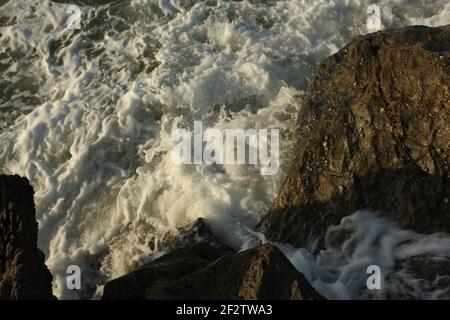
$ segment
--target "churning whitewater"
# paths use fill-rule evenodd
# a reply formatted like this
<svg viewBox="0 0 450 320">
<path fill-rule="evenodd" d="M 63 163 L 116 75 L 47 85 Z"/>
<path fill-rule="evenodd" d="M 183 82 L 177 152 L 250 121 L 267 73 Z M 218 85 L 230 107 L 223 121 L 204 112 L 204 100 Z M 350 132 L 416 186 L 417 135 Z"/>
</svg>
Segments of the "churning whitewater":
<svg viewBox="0 0 450 320">
<path fill-rule="evenodd" d="M 264 235 L 253 232 L 255 226 L 266 213 L 282 182 L 289 165 L 291 140 L 302 98 L 318 64 L 358 35 L 367 33 L 368 8 L 373 2 L 364 0 L 221 1 L 157 0 L 100 1 L 103 5 L 94 5 L 95 1 L 79 1 L 82 12 L 81 30 L 66 29 L 68 1 L 24 0 L 0 0 L 0 173 L 25 175 L 34 186 L 39 226 L 39 246 L 49 258 L 46 262 L 54 276 L 54 293 L 62 299 L 91 298 L 95 292 L 99 295 L 106 280 L 119 276 L 162 254 L 165 249 L 158 246 L 157 240 L 202 216 L 223 241 L 237 249 L 244 249 L 265 240 Z M 423 236 L 407 231 L 395 232 L 395 227 L 374 213 L 358 212 L 342 221 L 341 225 L 329 229 L 327 249 L 315 256 L 306 250 L 278 244 L 294 264 L 322 294 L 330 298 L 382 298 L 403 279 L 414 279 L 412 274 L 393 269 L 394 260 L 427 253 L 444 260 L 449 258 L 449 239 L 437 235 Z M 201 121 L 205 127 L 221 129 L 280 129 L 280 167 L 276 175 L 261 175 L 259 166 L 237 165 L 175 165 L 170 158 L 170 150 L 175 146 L 170 134 L 174 128 L 192 129 L 194 121 Z M 450 23 L 450 5 L 447 0 L 383 0 L 377 2 L 381 9 L 382 27 L 388 28 L 419 24 L 438 26 Z M 351 277 L 369 261 L 381 265 L 389 276 L 383 279 L 389 288 L 374 297 L 364 289 L 366 277 Z M 80 291 L 68 291 L 65 285 L 66 267 L 72 263 L 80 266 L 91 287 Z M 439 298 L 449 292 L 427 292 L 426 284 L 414 283 L 409 293 L 414 297 Z M 332 235 L 343 228 L 352 235 L 342 243 L 334 244 Z"/>
</svg>

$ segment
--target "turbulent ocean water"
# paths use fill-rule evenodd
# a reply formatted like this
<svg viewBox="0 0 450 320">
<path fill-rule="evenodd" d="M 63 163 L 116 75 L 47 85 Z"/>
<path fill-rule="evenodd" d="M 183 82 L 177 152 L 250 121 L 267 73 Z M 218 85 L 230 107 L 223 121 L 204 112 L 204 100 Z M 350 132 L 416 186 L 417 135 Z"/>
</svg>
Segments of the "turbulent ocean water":
<svg viewBox="0 0 450 320">
<path fill-rule="evenodd" d="M 290 148 L 296 116 L 317 65 L 356 36 L 367 33 L 368 8 L 373 1 L 357 0 L 226 1 L 216 0 L 156 0 L 92 1 L 0 0 L 0 173 L 15 173 L 28 177 L 34 187 L 39 225 L 39 246 L 47 256 L 46 262 L 54 276 L 54 293 L 62 299 L 90 298 L 100 295 L 105 280 L 120 276 L 162 253 L 159 240 L 199 217 L 204 217 L 221 239 L 236 249 L 245 249 L 265 239 L 253 230 L 270 206 L 289 168 Z M 417 280 L 411 270 L 394 262 L 407 261 L 418 255 L 427 255 L 439 263 L 448 263 L 450 242 L 446 235 L 421 235 L 398 229 L 388 221 L 368 212 L 357 212 L 329 230 L 326 250 L 314 256 L 306 249 L 277 244 L 323 295 L 330 298 L 347 299 L 396 297 L 399 293 L 416 298 L 449 298 L 449 278 Z M 212 128 L 280 128 L 280 170 L 276 176 L 262 176 L 257 166 L 237 165 L 174 165 L 170 158 L 172 128 L 179 127 L 192 128 L 195 119 Z M 447 0 L 378 0 L 384 29 L 421 24 L 432 26 L 450 24 L 450 5 Z M 80 265 L 87 288 L 71 291 L 65 287 L 66 267 L 72 264 Z M 383 289 L 375 292 L 366 290 L 367 264 L 379 264 L 383 272 Z M 66 28 L 71 3 L 81 7 L 81 31 Z M 340 232 L 348 235 L 344 241 L 333 241 Z"/>
</svg>

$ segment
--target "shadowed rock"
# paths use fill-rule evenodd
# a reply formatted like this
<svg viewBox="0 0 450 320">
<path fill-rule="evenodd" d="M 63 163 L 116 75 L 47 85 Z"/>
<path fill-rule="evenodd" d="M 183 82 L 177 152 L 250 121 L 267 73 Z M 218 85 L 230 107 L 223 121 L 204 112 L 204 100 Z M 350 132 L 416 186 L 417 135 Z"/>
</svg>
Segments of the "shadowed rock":
<svg viewBox="0 0 450 320">
<path fill-rule="evenodd" d="M 16 176 L 8 176 L 0 175 L 0 299 L 53 299 L 52 288 L 52 277 L 44 262 L 44 255 L 37 247 L 37 236 L 38 226 L 35 216 L 35 210 L 33 196 L 34 192 L 27 179 Z"/>
<path fill-rule="evenodd" d="M 239 253 L 225 255 L 207 267 L 190 274 L 173 283 L 165 288 L 165 298 L 176 299 L 220 299 L 233 300 L 238 299 L 263 300 L 267 299 L 294 300 L 308 300 L 325 299 L 316 292 L 301 273 L 297 271 L 294 267 L 278 248 L 268 244 Z"/>
<path fill-rule="evenodd" d="M 183 277 L 195 271 L 205 267 L 223 255 L 232 253 L 232 250 L 218 241 L 205 223 L 203 219 L 199 219 L 193 226 L 182 232 L 181 240 L 185 243 L 184 247 L 172 250 L 171 252 L 144 265 L 138 269 L 121 277 L 106 283 L 102 299 L 106 300 L 111 299 L 161 299 L 165 298 L 164 290 L 168 286 L 175 280 Z"/>
<path fill-rule="evenodd" d="M 280 299 L 323 299 L 320 295 L 313 289 L 303 275 L 296 270 L 285 256 L 274 246 L 266 245 L 239 253 L 235 253 L 229 248 L 219 242 L 208 229 L 203 220 L 199 220 L 194 226 L 193 231 L 186 234 L 190 235 L 197 234 L 195 243 L 193 238 L 187 239 L 187 246 L 173 251 L 143 266 L 137 270 L 117 279 L 110 281 L 105 285 L 102 299 L 106 300 L 115 299 Z M 197 242 L 200 234 L 201 240 Z"/>
</svg>

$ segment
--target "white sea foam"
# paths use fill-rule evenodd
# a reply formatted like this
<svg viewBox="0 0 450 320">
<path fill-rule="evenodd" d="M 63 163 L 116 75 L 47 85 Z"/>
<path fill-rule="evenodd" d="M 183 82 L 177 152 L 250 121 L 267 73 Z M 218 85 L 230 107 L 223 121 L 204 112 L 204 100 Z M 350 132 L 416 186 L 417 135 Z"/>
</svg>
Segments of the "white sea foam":
<svg viewBox="0 0 450 320">
<path fill-rule="evenodd" d="M 222 239 L 236 248 L 242 247 L 246 228 L 252 229 L 267 211 L 285 175 L 288 165 L 290 140 L 303 94 L 318 63 L 339 49 L 353 37 L 366 32 L 366 9 L 372 2 L 363 0 L 241 1 L 167 1 L 133 0 L 110 6 L 83 6 L 82 31 L 76 32 L 65 29 L 67 3 L 55 3 L 44 0 L 12 0 L 0 7 L 0 69 L 2 73 L 0 105 L 0 171 L 28 176 L 35 188 L 38 219 L 40 224 L 39 245 L 48 258 L 47 262 L 54 276 L 55 293 L 62 298 L 78 298 L 81 293 L 66 290 L 64 283 L 65 268 L 70 264 L 79 264 L 92 285 L 127 272 L 159 250 L 147 244 L 165 233 L 198 217 L 204 217 Z M 280 128 L 281 167 L 277 176 L 262 176 L 255 166 L 177 166 L 170 161 L 171 133 L 176 126 L 192 127 L 194 120 L 202 120 L 205 126 L 216 128 Z M 445 0 L 427 1 L 379 1 L 384 27 L 396 27 L 414 24 L 442 25 L 450 23 L 449 7 Z M 353 297 L 341 280 L 342 296 L 336 288 L 332 296 Z"/>
<path fill-rule="evenodd" d="M 260 244 L 271 243 L 279 248 L 299 271 L 303 273 L 312 285 L 324 296 L 330 299 L 450 299 L 450 234 L 439 234 L 423 235 L 410 231 L 400 229 L 388 219 L 375 212 L 365 211 L 358 211 L 352 215 L 345 217 L 339 225 L 330 226 L 326 232 L 324 248 L 314 255 L 305 248 L 295 248 L 287 244 L 268 241 L 262 233 L 246 230 L 241 233 L 243 244 L 239 250 L 245 250 Z M 380 266 L 381 272 L 381 286 L 379 290 L 368 289 L 367 280 L 371 274 L 366 271 L 370 265 Z"/>
<path fill-rule="evenodd" d="M 333 226 L 328 229 L 325 244 L 325 249 L 315 256 L 304 249 L 297 249 L 285 244 L 277 244 L 295 266 L 309 279 L 316 289 L 329 299 L 385 299 L 389 298 L 400 299 L 410 298 L 423 299 L 450 299 L 450 275 L 448 266 L 450 262 L 450 236 L 446 234 L 422 235 L 409 231 L 399 229 L 388 220 L 380 217 L 376 214 L 362 211 L 354 214 L 343 219 L 339 226 Z M 366 272 L 369 265 L 378 265 L 381 270 L 381 290 L 371 290 L 367 288 L 366 282 L 370 275 Z M 422 269 L 413 266 L 422 264 Z M 438 271 L 436 266 L 440 266 L 442 271 Z M 431 279 L 428 273 L 432 274 Z"/>
</svg>

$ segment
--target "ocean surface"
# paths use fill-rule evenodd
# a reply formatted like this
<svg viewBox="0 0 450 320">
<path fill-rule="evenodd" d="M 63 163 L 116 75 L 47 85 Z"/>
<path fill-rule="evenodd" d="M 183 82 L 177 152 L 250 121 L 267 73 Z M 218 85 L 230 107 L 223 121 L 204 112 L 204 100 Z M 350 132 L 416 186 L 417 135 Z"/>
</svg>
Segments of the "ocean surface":
<svg viewBox="0 0 450 320">
<path fill-rule="evenodd" d="M 88 1 L 0 0 L 0 173 L 27 176 L 34 187 L 39 228 L 39 246 L 54 277 L 54 293 L 62 299 L 95 298 L 101 296 L 103 282 L 124 274 L 164 253 L 161 240 L 202 216 L 223 241 L 237 249 L 244 249 L 266 241 L 263 234 L 254 232 L 255 226 L 268 210 L 289 168 L 290 149 L 296 117 L 306 90 L 319 63 L 358 35 L 367 34 L 368 8 L 373 1 L 357 0 L 226 1 L 216 0 L 158 0 Z M 286 244 L 277 244 L 320 292 L 329 298 L 348 299 L 395 297 L 399 292 L 413 298 L 450 298 L 448 277 L 435 280 L 416 279 L 413 272 L 394 263 L 418 255 L 427 255 L 438 262 L 449 263 L 450 243 L 448 235 L 421 235 L 398 228 L 371 212 L 357 212 L 329 230 L 326 250 L 314 256 L 305 248 L 294 248 Z M 174 127 L 192 128 L 194 121 L 202 121 L 204 128 L 280 128 L 280 169 L 277 175 L 263 177 L 257 165 L 175 165 L 168 154 L 174 144 L 170 136 Z M 446 0 L 379 0 L 383 29 L 419 24 L 433 26 L 450 24 L 450 3 Z M 68 290 L 65 285 L 66 267 L 73 263 L 83 269 L 83 290 Z M 367 264 L 378 264 L 383 272 L 382 290 L 371 291 L 366 288 Z M 67 29 L 68 7 L 75 3 L 81 8 L 81 30 Z M 351 234 L 344 242 L 334 242 L 340 232 Z"/>
</svg>

